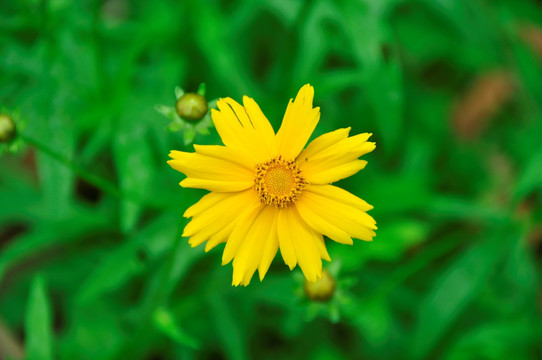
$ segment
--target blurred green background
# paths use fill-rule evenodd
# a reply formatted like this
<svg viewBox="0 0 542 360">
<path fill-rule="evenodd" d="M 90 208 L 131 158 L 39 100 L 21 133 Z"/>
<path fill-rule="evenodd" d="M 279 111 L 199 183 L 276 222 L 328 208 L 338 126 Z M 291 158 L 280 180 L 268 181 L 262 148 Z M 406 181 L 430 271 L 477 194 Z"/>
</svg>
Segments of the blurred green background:
<svg viewBox="0 0 542 360">
<path fill-rule="evenodd" d="M 541 283 L 542 235 L 542 2 L 531 0 L 314 0 L 215 1 L 25 0 L 0 2 L 0 107 L 18 121 L 19 137 L 0 158 L 0 359 L 542 359 Z M 308 81 L 316 90 L 315 102 L 323 114 L 313 137 L 340 127 L 352 126 L 352 133 L 372 132 L 378 148 L 367 156 L 368 168 L 339 184 L 372 204 L 379 227 L 374 243 L 356 242 L 352 248 L 327 241 L 333 262 L 326 265 L 338 284 L 329 302 L 311 301 L 304 293 L 301 271 L 290 272 L 278 256 L 262 284 L 255 277 L 249 287 L 231 287 L 231 265 L 220 267 L 221 246 L 205 255 L 202 247 L 192 249 L 179 235 L 186 222 L 180 215 L 205 192 L 179 188 L 182 176 L 165 164 L 170 149 L 193 150 L 183 142 L 183 132 L 167 132 L 168 119 L 154 110 L 155 104 L 175 105 L 174 86 L 193 92 L 205 81 L 208 99 L 230 96 L 239 101 L 244 94 L 254 97 L 277 130 L 288 101 Z M 195 143 L 220 144 L 214 128 L 209 135 L 196 134 Z"/>
</svg>

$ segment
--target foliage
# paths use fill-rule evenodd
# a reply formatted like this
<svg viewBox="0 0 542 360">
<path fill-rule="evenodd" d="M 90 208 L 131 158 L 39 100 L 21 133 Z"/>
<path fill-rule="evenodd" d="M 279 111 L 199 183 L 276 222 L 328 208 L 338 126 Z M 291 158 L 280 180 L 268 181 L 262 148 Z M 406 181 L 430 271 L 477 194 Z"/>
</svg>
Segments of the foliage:
<svg viewBox="0 0 542 360">
<path fill-rule="evenodd" d="M 20 358 L 24 347 L 26 359 L 342 359 L 541 359 L 541 340 L 542 158 L 542 12 L 540 2 L 504 0 L 303 0 L 226 1 L 26 0 L 0 2 L 0 106 L 26 119 L 19 140 L 28 143 L 15 154 L 3 153 L 0 162 L 0 358 Z M 277 258 L 264 281 L 245 288 L 230 287 L 231 267 L 220 267 L 221 247 L 209 252 L 190 247 L 181 236 L 183 211 L 204 193 L 178 187 L 179 174 L 165 163 L 169 149 L 192 149 L 183 140 L 194 138 L 196 144 L 219 144 L 215 129 L 188 134 L 166 131 L 170 121 L 155 111 L 155 104 L 175 107 L 174 87 L 194 92 L 202 81 L 207 85 L 207 99 L 230 96 L 239 101 L 246 94 L 256 99 L 276 128 L 288 101 L 304 83 L 312 83 L 323 114 L 315 135 L 350 125 L 353 133 L 372 132 L 377 145 L 365 170 L 340 184 L 375 206 L 371 213 L 380 225 L 374 242 L 345 247 L 327 241 L 337 282 L 336 297 L 328 303 L 314 303 L 303 294 L 303 281 Z"/>
</svg>

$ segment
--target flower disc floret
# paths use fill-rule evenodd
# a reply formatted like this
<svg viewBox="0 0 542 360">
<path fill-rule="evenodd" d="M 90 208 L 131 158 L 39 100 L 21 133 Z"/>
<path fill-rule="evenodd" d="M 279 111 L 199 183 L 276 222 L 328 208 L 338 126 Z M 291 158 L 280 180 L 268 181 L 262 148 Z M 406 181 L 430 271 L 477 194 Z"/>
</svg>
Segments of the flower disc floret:
<svg viewBox="0 0 542 360">
<path fill-rule="evenodd" d="M 256 165 L 256 174 L 254 182 L 254 189 L 259 193 L 261 202 L 267 205 L 273 205 L 279 208 L 287 207 L 296 201 L 304 188 L 308 183 L 303 177 L 300 169 L 299 169 L 295 160 L 284 160 L 281 156 L 277 156 L 268 161 Z"/>
</svg>

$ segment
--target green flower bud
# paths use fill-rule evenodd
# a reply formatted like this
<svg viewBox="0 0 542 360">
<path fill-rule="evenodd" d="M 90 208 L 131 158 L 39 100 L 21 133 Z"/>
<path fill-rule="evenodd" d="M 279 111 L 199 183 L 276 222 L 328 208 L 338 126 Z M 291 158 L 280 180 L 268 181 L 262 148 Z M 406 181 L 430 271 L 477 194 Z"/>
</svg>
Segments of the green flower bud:
<svg viewBox="0 0 542 360">
<path fill-rule="evenodd" d="M 7 143 L 14 139 L 16 133 L 16 129 L 15 124 L 12 118 L 9 116 L 5 114 L 0 114 L 0 142 L 1 142 Z"/>
<path fill-rule="evenodd" d="M 204 117 L 208 110 L 208 105 L 206 99 L 201 95 L 193 93 L 186 93 L 177 100 L 176 107 L 177 114 L 181 117 L 187 120 L 194 121 L 200 120 Z"/>
<path fill-rule="evenodd" d="M 335 279 L 325 270 L 323 270 L 321 279 L 320 279 L 313 283 L 306 280 L 304 288 L 306 296 L 310 299 L 314 301 L 320 301 L 324 302 L 330 300 L 333 296 L 335 291 L 336 283 Z"/>
</svg>

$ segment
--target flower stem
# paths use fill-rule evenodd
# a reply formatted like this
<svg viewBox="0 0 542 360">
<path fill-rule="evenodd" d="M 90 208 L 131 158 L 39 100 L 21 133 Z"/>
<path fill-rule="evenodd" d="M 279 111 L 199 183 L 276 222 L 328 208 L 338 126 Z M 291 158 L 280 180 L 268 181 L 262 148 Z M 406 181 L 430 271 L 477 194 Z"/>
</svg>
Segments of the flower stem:
<svg viewBox="0 0 542 360">
<path fill-rule="evenodd" d="M 430 262 L 441 257 L 449 252 L 459 245 L 460 243 L 454 240 L 450 240 L 446 241 L 441 241 L 434 246 L 428 249 L 421 255 L 417 257 L 404 267 L 402 267 L 389 276 L 388 280 L 385 282 L 378 288 L 374 292 L 370 298 L 375 299 L 379 299 L 385 297 L 409 278 L 416 273 L 426 268 Z"/>
<path fill-rule="evenodd" d="M 167 257 L 164 264 L 157 275 L 157 282 L 156 286 L 150 286 L 149 289 L 148 301 L 143 300 L 143 303 L 138 325 L 131 334 L 131 340 L 126 342 L 119 351 L 115 359 L 135 358 L 142 355 L 148 345 L 148 329 L 153 326 L 152 319 L 153 314 L 156 309 L 161 306 L 167 306 L 168 298 L 172 290 L 172 285 L 170 280 L 176 257 L 181 245 L 183 225 L 179 222 L 176 234 L 172 244 L 170 252 Z"/>
<path fill-rule="evenodd" d="M 163 208 L 163 204 L 150 200 L 142 195 L 131 191 L 121 190 L 112 182 L 89 171 L 84 167 L 76 163 L 63 155 L 37 140 L 30 137 L 25 134 L 18 134 L 23 140 L 34 147 L 41 152 L 56 160 L 71 170 L 76 174 L 89 183 L 95 186 L 104 192 L 117 197 L 126 199 L 153 207 Z"/>
</svg>

